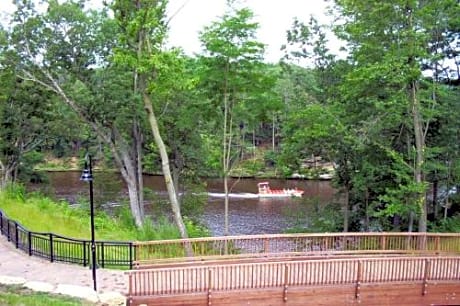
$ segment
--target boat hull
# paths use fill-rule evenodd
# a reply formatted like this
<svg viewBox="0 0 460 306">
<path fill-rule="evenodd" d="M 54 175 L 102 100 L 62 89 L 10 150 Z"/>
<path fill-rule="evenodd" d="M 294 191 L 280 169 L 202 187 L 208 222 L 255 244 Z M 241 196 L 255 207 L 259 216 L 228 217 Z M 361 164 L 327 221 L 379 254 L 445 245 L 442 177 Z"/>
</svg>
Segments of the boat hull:
<svg viewBox="0 0 460 306">
<path fill-rule="evenodd" d="M 290 193 L 269 193 L 259 194 L 257 195 L 261 198 L 270 198 L 287 197 L 302 197 L 303 193 L 304 192 L 294 192 Z"/>
<path fill-rule="evenodd" d="M 249 198 L 247 199 L 254 198 L 281 198 L 298 197 L 302 197 L 303 192 L 298 192 L 294 193 L 266 193 L 262 194 L 248 193 L 229 193 L 228 196 L 230 198 Z M 210 197 L 219 198 L 223 198 L 225 197 L 225 193 L 211 193 L 211 192 L 207 194 Z"/>
</svg>

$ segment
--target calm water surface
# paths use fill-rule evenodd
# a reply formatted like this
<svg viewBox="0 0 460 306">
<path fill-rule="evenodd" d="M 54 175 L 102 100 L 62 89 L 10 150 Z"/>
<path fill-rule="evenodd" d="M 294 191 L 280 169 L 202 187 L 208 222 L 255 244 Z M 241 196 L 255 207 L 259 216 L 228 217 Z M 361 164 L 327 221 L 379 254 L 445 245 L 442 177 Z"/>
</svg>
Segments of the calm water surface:
<svg viewBox="0 0 460 306">
<path fill-rule="evenodd" d="M 335 191 L 328 181 L 282 180 L 268 180 L 272 188 L 292 188 L 296 187 L 305 191 L 303 198 L 253 199 L 230 198 L 229 209 L 229 230 L 231 235 L 262 234 L 280 233 L 292 225 L 294 221 L 287 217 L 287 213 L 296 209 L 309 199 L 316 198 L 323 202 L 328 202 L 334 199 Z M 34 189 L 43 189 L 57 198 L 67 200 L 74 204 L 81 197 L 88 198 L 88 185 L 79 180 L 80 172 L 72 172 L 48 172 L 49 181 L 48 185 L 33 186 Z M 126 191 L 118 174 L 96 173 L 94 175 L 94 187 L 95 199 L 109 203 L 116 203 L 122 197 L 127 198 Z M 201 221 L 211 229 L 213 235 L 218 236 L 223 234 L 224 214 L 224 198 L 209 198 L 208 202 L 205 207 L 204 213 L 201 217 Z M 253 179 L 235 179 L 230 182 L 233 186 L 232 193 L 257 193 L 257 183 L 263 180 Z M 145 175 L 144 185 L 160 194 L 166 194 L 165 184 L 162 176 L 151 176 Z M 223 184 L 221 179 L 208 179 L 207 184 L 208 192 L 223 193 Z"/>
</svg>

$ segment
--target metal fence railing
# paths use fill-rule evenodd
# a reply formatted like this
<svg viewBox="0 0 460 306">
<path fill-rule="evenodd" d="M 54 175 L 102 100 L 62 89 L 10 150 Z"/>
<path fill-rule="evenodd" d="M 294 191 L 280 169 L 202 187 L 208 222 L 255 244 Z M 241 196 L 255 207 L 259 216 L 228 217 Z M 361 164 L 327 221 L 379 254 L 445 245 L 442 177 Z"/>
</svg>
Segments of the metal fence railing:
<svg viewBox="0 0 460 306">
<path fill-rule="evenodd" d="M 48 260 L 51 262 L 60 262 L 71 263 L 86 266 L 91 266 L 91 241 L 89 240 L 71 238 L 51 233 L 34 232 L 30 231 L 14 220 L 9 219 L 4 212 L 0 210 L 0 231 L 16 248 L 21 250 L 31 256 L 37 256 Z M 97 260 L 96 265 L 103 268 L 123 268 L 132 269 L 135 256 L 134 251 L 133 242 L 95 241 Z"/>
</svg>

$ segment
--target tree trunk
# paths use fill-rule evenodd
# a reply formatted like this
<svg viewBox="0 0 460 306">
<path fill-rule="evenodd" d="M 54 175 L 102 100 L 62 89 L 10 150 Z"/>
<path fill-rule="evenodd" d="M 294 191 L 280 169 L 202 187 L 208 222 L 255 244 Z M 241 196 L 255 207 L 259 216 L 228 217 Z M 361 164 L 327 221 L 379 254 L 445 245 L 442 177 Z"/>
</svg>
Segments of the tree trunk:
<svg viewBox="0 0 460 306">
<path fill-rule="evenodd" d="M 344 216 L 343 223 L 343 232 L 348 232 L 349 228 L 349 188 L 348 184 L 345 188 L 344 203 L 343 212 Z"/>
<path fill-rule="evenodd" d="M 434 219 L 437 220 L 438 218 L 438 180 L 436 177 L 434 181 L 433 180 L 432 193 L 432 207 L 434 215 Z"/>
<path fill-rule="evenodd" d="M 256 135 L 255 128 L 254 128 L 252 133 L 252 137 L 253 151 L 253 157 L 256 158 Z"/>
<path fill-rule="evenodd" d="M 224 87 L 223 91 L 224 95 L 224 114 L 222 146 L 223 146 L 222 157 L 222 166 L 224 182 L 224 190 L 225 194 L 224 207 L 224 234 L 225 236 L 229 235 L 229 215 L 228 217 L 229 209 L 229 196 L 228 179 L 230 168 L 231 144 L 231 121 L 229 118 L 231 114 L 228 95 L 228 82 L 227 78 L 228 76 L 229 64 L 227 60 L 226 64 L 224 80 Z M 225 248 L 227 253 L 227 245 Z"/>
<path fill-rule="evenodd" d="M 272 118 L 272 151 L 275 152 L 275 130 L 276 132 L 275 125 L 275 113 L 273 113 Z"/>
<path fill-rule="evenodd" d="M 143 93 L 144 106 L 147 112 L 148 118 L 155 141 L 159 151 L 162 163 L 162 169 L 173 213 L 176 224 L 178 227 L 181 237 L 184 239 L 188 238 L 188 234 L 184 223 L 181 215 L 180 206 L 171 173 L 169 163 L 169 158 L 166 149 L 166 147 L 160 134 L 160 133 L 156 117 L 154 113 L 151 99 L 149 95 L 145 93 Z M 192 257 L 193 253 L 191 245 L 187 244 L 187 255 Z"/>
<path fill-rule="evenodd" d="M 365 197 L 365 222 L 364 227 L 366 232 L 369 231 L 370 220 L 369 215 L 369 190 L 366 186 Z"/>
<path fill-rule="evenodd" d="M 229 210 L 229 194 L 228 181 L 228 177 L 226 174 L 224 177 L 224 190 L 225 194 L 224 203 L 224 213 L 225 217 L 224 224 L 224 236 L 228 236 L 229 234 L 229 222 L 228 218 Z"/>
<path fill-rule="evenodd" d="M 424 183 L 423 171 L 424 157 L 425 144 L 424 139 L 423 126 L 421 121 L 420 108 L 418 100 L 416 96 L 417 91 L 416 86 L 417 86 L 415 80 L 411 84 L 411 95 L 412 109 L 414 132 L 416 151 L 416 158 L 414 172 L 415 182 L 420 185 Z M 419 217 L 418 232 L 427 232 L 427 223 L 426 200 L 426 196 L 425 191 L 417 195 L 416 201 L 419 207 Z"/>
<path fill-rule="evenodd" d="M 133 147 L 135 147 L 136 158 L 135 161 L 137 173 L 136 180 L 136 186 L 138 199 L 138 203 L 140 210 L 140 216 L 145 217 L 144 204 L 144 196 L 143 191 L 144 187 L 143 182 L 143 178 L 142 155 L 142 133 L 140 130 L 139 122 L 136 119 L 133 123 L 133 140 L 134 142 Z"/>
<path fill-rule="evenodd" d="M 13 182 L 13 171 L 14 169 L 10 167 L 3 167 L 2 165 L 1 172 L 0 185 L 0 189 L 4 189 L 9 183 Z"/>
<path fill-rule="evenodd" d="M 135 222 L 136 226 L 141 227 L 143 223 L 144 216 L 143 193 L 142 187 L 143 183 L 142 171 L 138 171 L 140 166 L 138 161 L 131 157 L 131 155 L 127 146 L 121 144 L 121 140 L 119 139 L 120 142 L 116 148 L 112 140 L 109 142 L 113 155 L 128 189 L 128 194 L 131 212 Z M 137 142 L 141 140 L 138 138 L 133 140 L 136 142 L 133 145 L 134 150 L 140 146 Z M 116 140 L 119 138 L 118 134 L 115 130 L 112 134 Z M 140 157 L 140 152 L 137 152 L 132 155 L 138 158 Z"/>
</svg>

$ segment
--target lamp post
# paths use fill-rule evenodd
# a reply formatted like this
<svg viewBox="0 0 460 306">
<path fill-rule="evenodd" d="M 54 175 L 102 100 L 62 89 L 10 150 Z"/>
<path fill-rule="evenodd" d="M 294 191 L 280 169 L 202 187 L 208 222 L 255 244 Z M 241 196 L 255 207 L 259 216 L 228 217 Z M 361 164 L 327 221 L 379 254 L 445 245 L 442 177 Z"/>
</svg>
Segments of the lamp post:
<svg viewBox="0 0 460 306">
<path fill-rule="evenodd" d="M 94 291 L 97 291 L 96 278 L 96 249 L 95 240 L 94 217 L 94 213 L 93 190 L 93 183 L 92 166 L 92 162 L 91 157 L 88 153 L 85 157 L 85 164 L 84 169 L 80 178 L 81 181 L 89 182 L 90 200 L 90 215 L 91 223 L 91 245 L 92 265 L 91 263 L 92 271 L 93 287 Z"/>
</svg>

